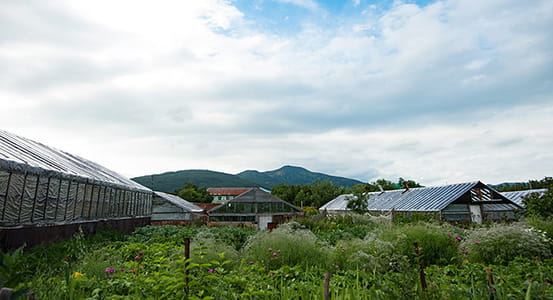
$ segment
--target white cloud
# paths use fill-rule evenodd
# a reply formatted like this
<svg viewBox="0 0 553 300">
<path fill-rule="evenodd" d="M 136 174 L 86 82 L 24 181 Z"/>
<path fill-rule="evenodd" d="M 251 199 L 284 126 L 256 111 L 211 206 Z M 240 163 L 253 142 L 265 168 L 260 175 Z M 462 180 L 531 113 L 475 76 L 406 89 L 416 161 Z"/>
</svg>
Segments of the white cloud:
<svg viewBox="0 0 553 300">
<path fill-rule="evenodd" d="M 346 20 L 334 29 L 314 22 L 306 23 L 301 32 L 287 35 L 261 31 L 228 1 L 168 2 L 81 2 L 63 1 L 46 2 L 38 1 L 31 4 L 7 2 L 0 4 L 0 18 L 6 20 L 0 31 L 0 102 L 3 112 L 0 127 L 85 157 L 130 176 L 180 169 L 203 168 L 232 172 L 248 169 L 272 169 L 284 164 L 300 164 L 310 169 L 361 179 L 408 177 L 429 184 L 481 179 L 491 183 L 538 178 L 551 170 L 552 125 L 549 117 L 553 105 L 552 42 L 553 7 L 550 1 L 527 2 L 505 1 L 440 1 L 424 7 L 398 2 L 387 12 L 370 11 Z M 314 1 L 287 1 L 311 9 L 318 8 Z"/>
</svg>

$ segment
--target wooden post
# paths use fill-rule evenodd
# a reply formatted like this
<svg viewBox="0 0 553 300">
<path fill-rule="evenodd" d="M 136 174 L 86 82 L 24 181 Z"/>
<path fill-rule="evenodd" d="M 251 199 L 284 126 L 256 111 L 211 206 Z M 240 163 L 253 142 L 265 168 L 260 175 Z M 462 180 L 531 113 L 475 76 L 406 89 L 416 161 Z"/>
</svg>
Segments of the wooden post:
<svg viewBox="0 0 553 300">
<path fill-rule="evenodd" d="M 190 237 L 186 237 L 184 238 L 185 248 L 185 291 L 187 295 L 189 292 L 189 270 L 188 270 L 190 255 Z"/>
<path fill-rule="evenodd" d="M 329 292 L 330 274 L 331 273 L 327 272 L 325 273 L 324 288 L 324 300 L 328 300 L 330 299 Z"/>
<path fill-rule="evenodd" d="M 414 246 L 415 254 L 417 258 L 419 266 L 419 272 L 422 290 L 425 291 L 427 290 L 427 285 L 425 277 L 424 269 L 424 265 L 423 265 L 419 246 L 417 242 L 414 242 Z"/>
<path fill-rule="evenodd" d="M 495 288 L 493 287 L 494 283 L 492 272 L 493 271 L 492 268 L 488 267 L 484 270 L 486 271 L 486 275 L 487 283 L 489 288 L 490 294 L 490 299 L 495 299 Z"/>
</svg>

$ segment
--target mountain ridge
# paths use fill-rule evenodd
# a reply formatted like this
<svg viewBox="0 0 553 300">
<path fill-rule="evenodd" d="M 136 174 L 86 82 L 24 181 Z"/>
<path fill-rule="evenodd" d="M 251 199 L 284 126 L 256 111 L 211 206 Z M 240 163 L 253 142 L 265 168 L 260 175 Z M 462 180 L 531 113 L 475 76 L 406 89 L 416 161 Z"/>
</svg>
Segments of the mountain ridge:
<svg viewBox="0 0 553 300">
<path fill-rule="evenodd" d="M 297 166 L 285 165 L 278 169 L 260 172 L 256 170 L 246 170 L 236 174 L 231 174 L 217 171 L 196 169 L 163 172 L 165 173 L 147 175 L 130 178 L 134 181 L 151 189 L 164 192 L 172 192 L 183 187 L 185 182 L 189 182 L 201 187 L 251 187 L 258 186 L 270 189 L 279 184 L 297 185 L 301 185 L 305 184 L 310 185 L 320 181 L 329 181 L 338 186 L 349 187 L 363 182 L 345 177 L 335 176 L 317 172 L 313 172 L 302 167 Z"/>
</svg>

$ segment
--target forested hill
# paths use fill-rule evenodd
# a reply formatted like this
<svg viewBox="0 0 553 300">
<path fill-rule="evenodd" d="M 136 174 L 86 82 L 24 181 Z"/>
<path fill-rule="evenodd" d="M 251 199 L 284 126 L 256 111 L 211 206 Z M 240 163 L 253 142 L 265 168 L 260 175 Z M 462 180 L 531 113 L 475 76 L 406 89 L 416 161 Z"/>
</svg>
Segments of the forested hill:
<svg viewBox="0 0 553 300">
<path fill-rule="evenodd" d="M 363 182 L 356 180 L 347 178 L 328 175 L 321 173 L 312 172 L 301 167 L 285 166 L 277 170 L 263 172 L 253 171 L 245 171 L 235 175 L 219 172 L 207 170 L 184 170 L 160 174 L 148 175 L 133 178 L 131 179 L 153 190 L 165 192 L 172 192 L 183 187 L 186 182 L 192 183 L 200 187 L 250 187 L 258 186 L 270 189 L 275 186 L 282 183 L 292 185 L 314 184 L 319 181 L 330 181 L 334 186 L 350 187 Z"/>
<path fill-rule="evenodd" d="M 317 182 L 329 181 L 336 186 L 347 187 L 351 187 L 357 184 L 362 184 L 363 182 L 353 179 L 342 177 L 333 176 L 321 173 L 313 172 L 301 167 L 291 166 L 284 166 L 276 170 L 261 172 L 253 170 L 250 170 L 239 173 L 237 176 L 248 181 L 255 182 L 264 187 L 271 188 L 279 184 L 298 185 L 302 185 L 304 184 L 311 185 Z"/>
<path fill-rule="evenodd" d="M 189 182 L 201 187 L 251 187 L 258 186 L 258 184 L 246 180 L 234 175 L 225 173 L 207 170 L 180 170 L 182 171 L 168 172 L 161 174 L 148 175 L 132 178 L 132 180 L 145 186 L 153 190 L 165 192 L 174 192 L 175 190 L 182 189 L 185 183 Z"/>
</svg>

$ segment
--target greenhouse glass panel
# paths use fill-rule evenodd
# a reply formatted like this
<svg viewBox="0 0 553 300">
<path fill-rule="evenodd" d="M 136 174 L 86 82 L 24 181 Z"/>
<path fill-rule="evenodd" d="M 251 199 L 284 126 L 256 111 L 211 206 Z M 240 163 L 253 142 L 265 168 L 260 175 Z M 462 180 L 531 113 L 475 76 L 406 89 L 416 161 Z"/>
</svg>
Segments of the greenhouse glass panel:
<svg viewBox="0 0 553 300">
<path fill-rule="evenodd" d="M 67 209 L 66 220 L 74 220 L 75 218 L 75 214 L 77 199 L 77 193 L 78 183 L 76 182 L 70 181 L 69 193 Z"/>
<path fill-rule="evenodd" d="M 69 184 L 67 180 L 62 180 L 60 184 L 60 188 L 58 198 L 56 210 L 55 219 L 58 223 L 65 220 L 66 207 L 67 203 L 67 198 L 69 186 Z"/>
<path fill-rule="evenodd" d="M 60 181 L 62 180 L 55 178 L 50 178 L 50 180 L 48 190 L 48 195 L 46 203 L 45 216 L 45 220 L 52 221 L 50 220 L 55 220 L 56 208 L 58 204 L 58 200 L 60 185 Z"/>
<path fill-rule="evenodd" d="M 35 199 L 34 204 L 32 219 L 34 223 L 40 222 L 39 223 L 44 221 L 45 212 L 45 208 L 47 199 L 48 188 L 49 178 L 45 177 L 38 177 L 38 185 Z"/>
<path fill-rule="evenodd" d="M 19 223 L 28 223 L 32 222 L 32 218 L 34 202 L 36 196 L 38 180 L 38 177 L 34 175 L 27 175 L 25 182 L 25 186 L 21 203 L 21 207 L 19 219 Z"/>
<path fill-rule="evenodd" d="M 92 185 L 91 188 L 91 195 L 90 202 L 91 204 L 89 210 L 89 218 L 92 219 L 96 219 L 98 206 L 99 188 L 100 187 L 96 185 Z"/>
<path fill-rule="evenodd" d="M 9 184 L 6 204 L 4 220 L 9 224 L 14 224 L 18 222 L 21 199 L 23 193 L 23 189 L 25 181 L 25 176 L 20 174 L 13 173 L 11 177 L 10 186 Z"/>
<path fill-rule="evenodd" d="M 8 184 L 10 180 L 10 173 L 0 170 L 0 196 L 4 196 L 7 194 Z"/>
</svg>

